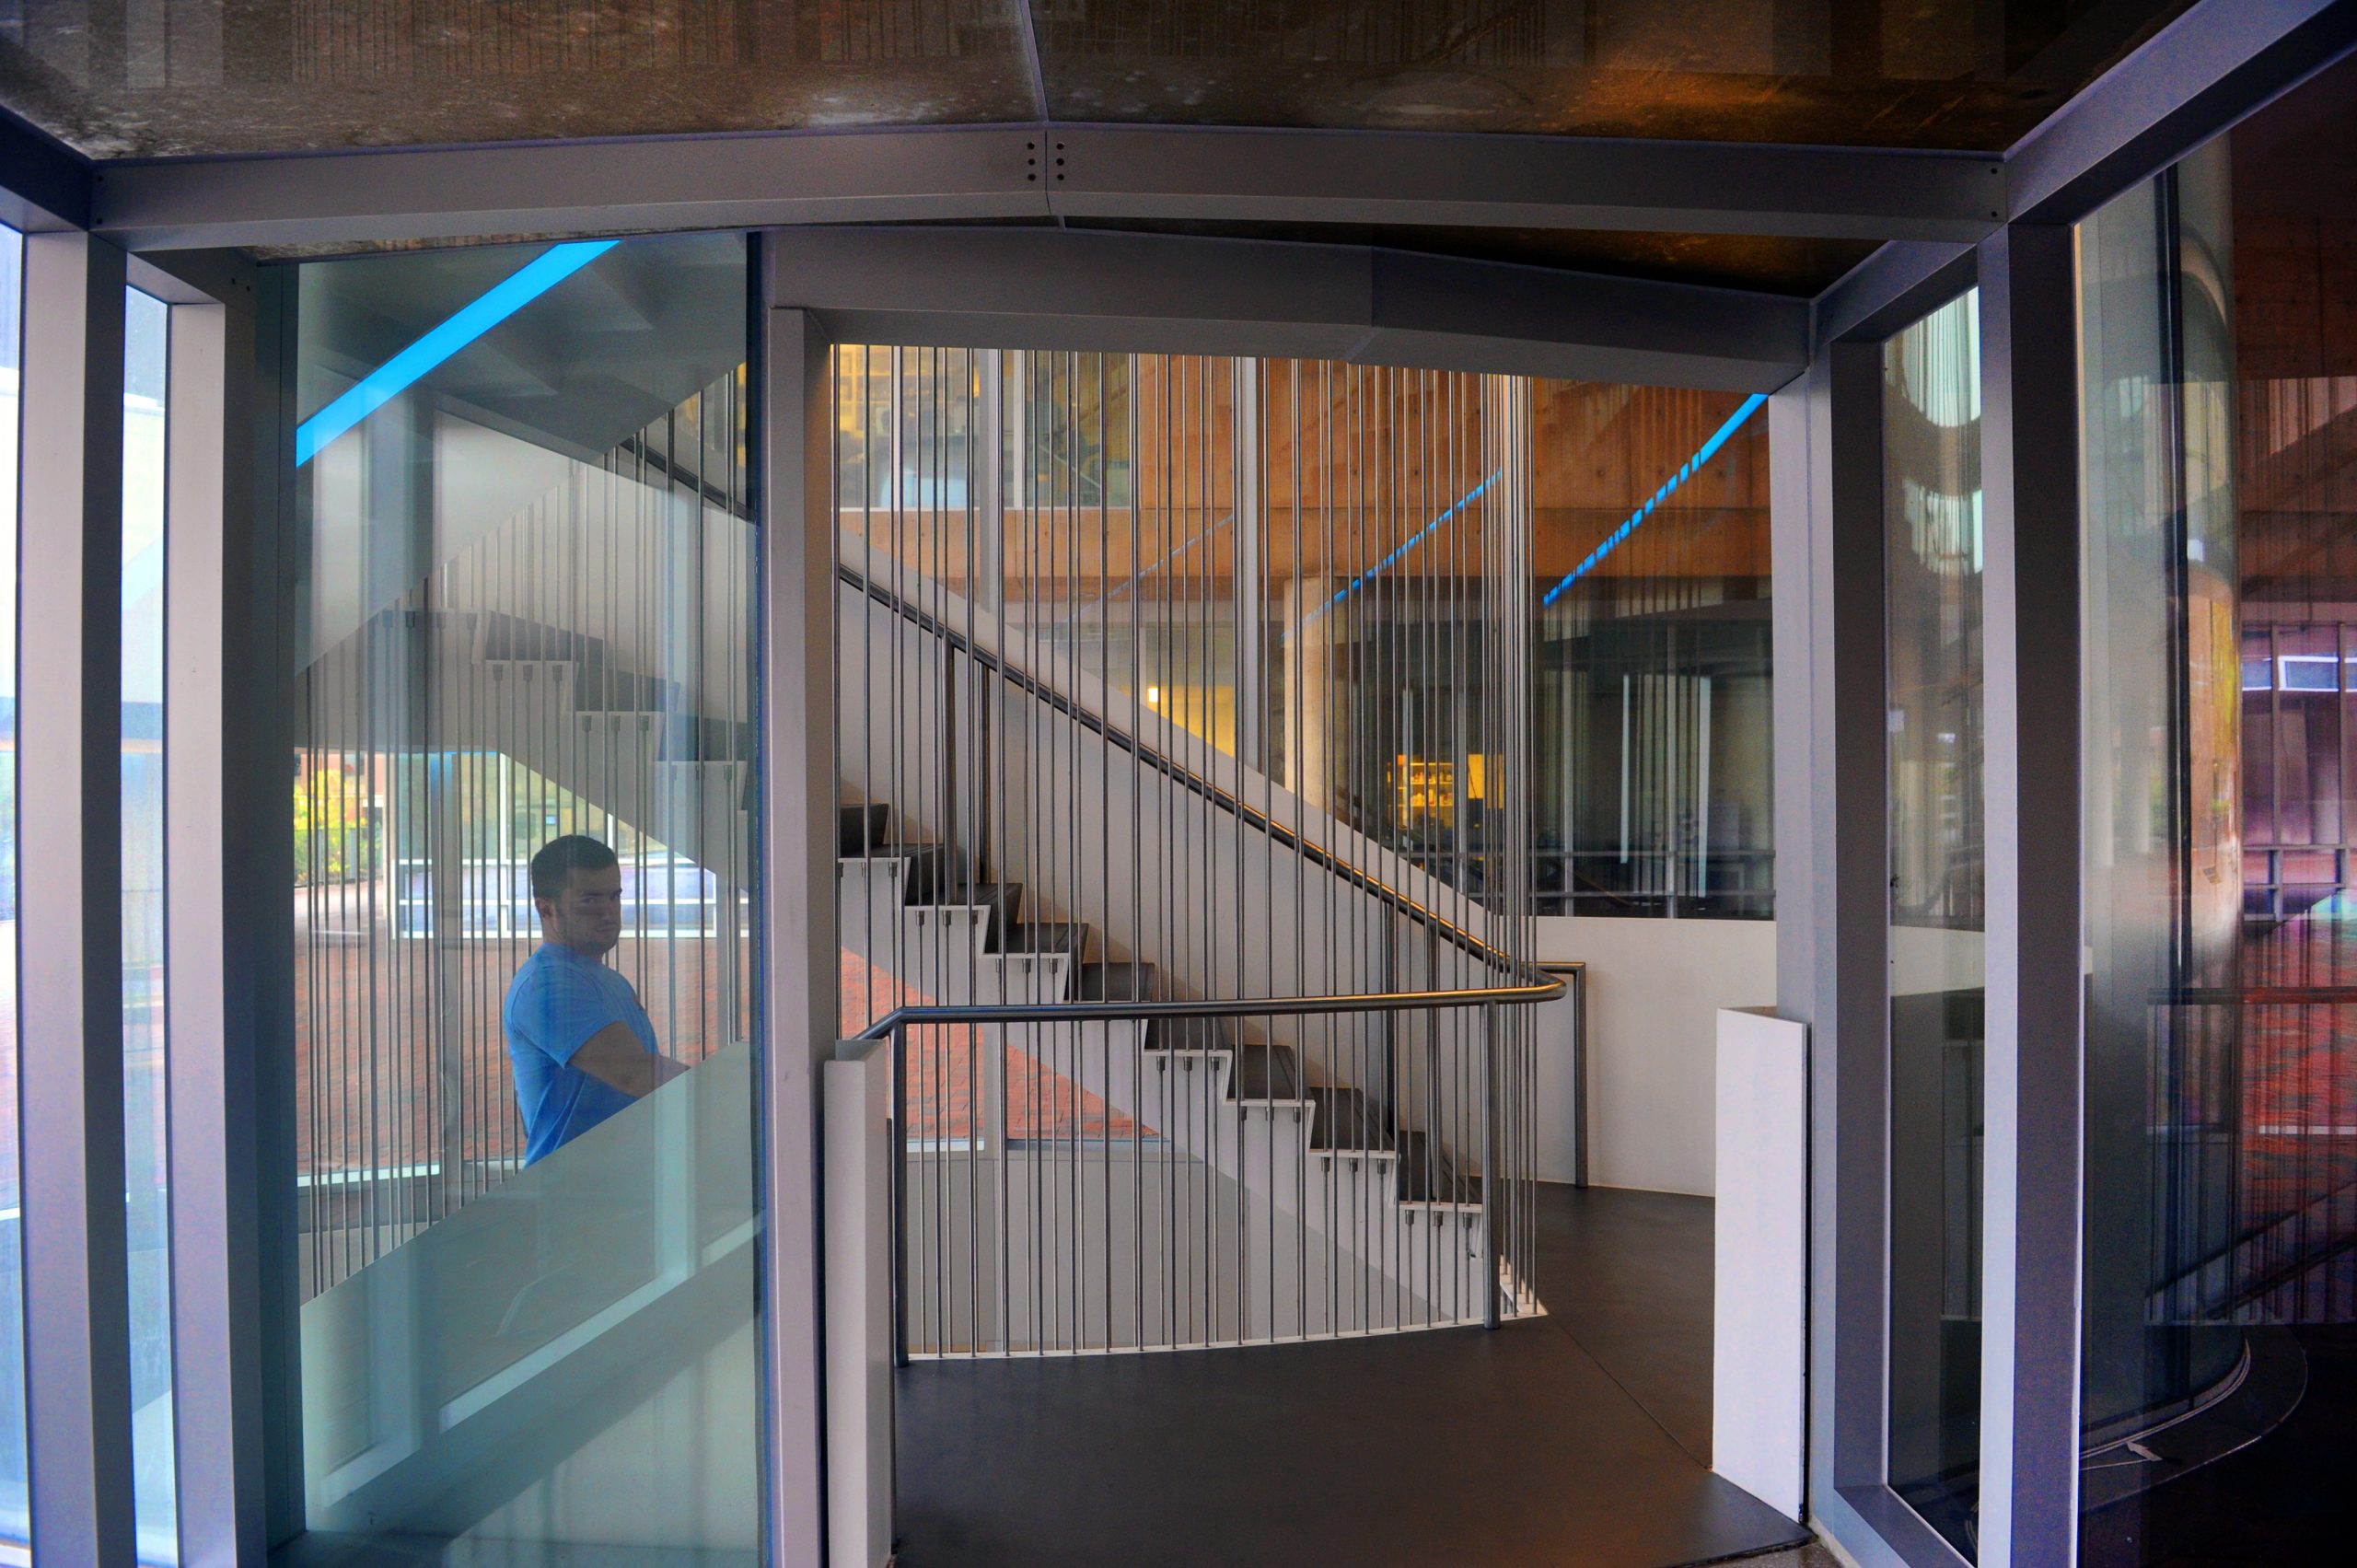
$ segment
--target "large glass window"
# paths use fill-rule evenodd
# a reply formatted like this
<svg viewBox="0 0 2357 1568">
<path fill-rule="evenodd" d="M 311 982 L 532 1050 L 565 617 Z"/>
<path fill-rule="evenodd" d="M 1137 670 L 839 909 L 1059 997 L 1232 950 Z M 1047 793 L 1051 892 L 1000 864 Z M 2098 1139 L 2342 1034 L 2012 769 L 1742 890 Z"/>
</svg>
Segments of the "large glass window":
<svg viewBox="0 0 2357 1568">
<path fill-rule="evenodd" d="M 17 858 L 17 517 L 23 267 L 23 238 L 17 231 L 0 225 L 0 1551 L 29 1548 L 23 1321 L 22 1216 L 18 1137 L 18 1063 Z"/>
<path fill-rule="evenodd" d="M 167 1127 L 164 845 L 164 536 L 168 307 L 146 294 L 127 289 L 123 410 L 121 760 L 125 1144 L 135 1517 L 139 1555 L 145 1563 L 177 1562 Z"/>
<path fill-rule="evenodd" d="M 2243 797 L 2245 685 L 2235 633 L 2241 577 L 2230 449 L 2235 350 L 2226 149 L 2222 145 L 2112 203 L 2080 227 L 2085 585 L 2085 921 L 2093 967 L 2086 1024 L 2085 1483 L 2090 1562 L 2173 1560 L 2140 1552 L 2138 1496 L 2161 1478 L 2150 1458 L 2176 1446 L 2161 1436 L 2245 1375 L 2250 1339 L 2235 1320 L 2237 1191 L 2252 1175 L 2235 1103 L 2247 1089 L 2252 1016 L 2242 1005 L 2242 974 L 2252 943 L 2270 945 L 2264 923 L 2243 921 L 2244 826 L 2269 833 L 2271 793 Z"/>
<path fill-rule="evenodd" d="M 301 270 L 296 493 L 302 516 L 290 831 L 296 836 L 296 1173 L 305 1491 L 312 1530 L 463 1543 L 460 1551 L 628 1547 L 723 1564 L 753 1560 L 760 1520 L 750 1046 L 755 541 L 746 467 L 747 263 L 740 238 L 698 237 L 321 261 Z"/>
<path fill-rule="evenodd" d="M 1885 346 L 1883 405 L 1887 796 L 1890 1134 L 1888 1474 L 1890 1486 L 1968 1559 L 1977 1555 L 1980 1439 L 1982 1081 L 1985 995 L 1982 575 L 1978 293 L 1968 293 L 1898 334 Z"/>
<path fill-rule="evenodd" d="M 1532 563 L 1537 580 L 1535 842 L 1538 912 L 1556 914 L 1766 918 L 1773 914 L 1772 761 L 1767 423 L 1759 398 L 1623 385 L 1539 381 L 1532 384 Z"/>
<path fill-rule="evenodd" d="M 2084 889 L 2090 976 L 2085 1031 L 2083 1560 L 2088 1566 L 2305 1562 L 2340 1555 L 2347 1541 L 2346 1457 L 2357 1429 L 2357 929 L 2351 924 L 2351 736 L 2357 731 L 2357 202 L 2324 151 L 2357 140 L 2357 63 L 2344 62 L 2079 226 L 2084 655 Z"/>
</svg>

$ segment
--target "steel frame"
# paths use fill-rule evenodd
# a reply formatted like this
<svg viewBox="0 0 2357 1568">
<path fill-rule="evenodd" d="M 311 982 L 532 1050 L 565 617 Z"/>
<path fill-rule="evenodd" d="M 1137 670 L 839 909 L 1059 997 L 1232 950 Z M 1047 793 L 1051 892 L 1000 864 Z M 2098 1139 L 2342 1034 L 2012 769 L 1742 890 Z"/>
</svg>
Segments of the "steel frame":
<svg viewBox="0 0 2357 1568">
<path fill-rule="evenodd" d="M 916 220 L 1102 218 L 1414 224 L 1971 240 L 2004 216 L 2003 161 L 1988 156 L 1898 150 L 1409 133 L 1229 130 L 1042 122 L 864 131 L 812 132 L 104 163 L 92 173 L 88 203 L 95 228 L 133 250 Z"/>
<path fill-rule="evenodd" d="M 250 701 L 284 670 L 288 607 L 275 591 L 278 529 L 254 476 L 274 470 L 276 429 L 265 389 L 261 285 L 252 267 L 226 255 L 183 253 L 170 273 L 134 258 L 130 281 L 170 307 L 166 478 L 167 796 L 166 887 L 171 961 L 168 971 L 173 1349 L 180 1561 L 191 1568 L 258 1561 L 271 1541 L 263 1478 L 271 1472 L 267 1407 L 271 1267 L 278 1183 L 265 1179 L 269 1089 L 293 1030 L 271 976 L 292 972 L 284 888 L 293 877 L 283 805 L 284 704 Z"/>
<path fill-rule="evenodd" d="M 29 234 L 24 241 L 17 777 L 19 1088 L 25 1374 L 30 1525 L 44 1558 L 129 1568 L 134 1558 L 123 1056 L 120 719 L 125 257 L 107 241 L 71 231 Z"/>
<path fill-rule="evenodd" d="M 29 238 L 27 386 L 72 384 L 70 396 L 27 400 L 21 780 L 26 908 L 58 912 L 46 935 L 28 922 L 23 970 L 28 1346 L 37 1530 L 43 1553 L 129 1562 L 131 1516 L 123 1260 L 106 1238 L 101 1195 L 121 1189 L 120 1008 L 109 961 L 117 890 L 108 540 L 120 444 L 120 247 L 160 252 L 210 245 L 1056 216 L 1418 223 L 1866 236 L 1890 242 L 1807 307 L 1795 372 L 1772 401 L 1783 1010 L 1812 1027 L 1810 1504 L 1820 1525 L 1866 1564 L 1930 1562 L 1946 1548 L 1882 1505 L 1880 542 L 1859 518 L 1870 482 L 1879 505 L 1873 343 L 1978 275 L 1999 324 L 1983 341 L 1990 463 L 1991 1143 L 1986 1246 L 1992 1286 L 1983 1473 L 2004 1512 L 1983 1562 L 2068 1562 L 2075 1557 L 2075 1034 L 2057 1034 L 2076 886 L 2054 872 L 2058 802 L 2075 801 L 2075 691 L 2039 694 L 2022 674 L 2068 656 L 2067 272 L 2057 267 L 2056 227 L 2142 180 L 2357 43 L 2357 0 L 2202 0 L 2003 157 L 1539 139 L 1027 125 L 93 165 L 0 113 L 0 216 Z M 177 882 L 218 856 L 259 935 L 175 946 L 174 1007 L 216 1010 L 224 1051 L 184 1061 L 192 1035 L 178 1016 L 172 1072 L 176 1341 L 187 1421 L 207 1421 L 208 1443 L 182 1445 L 183 1548 L 190 1562 L 255 1563 L 302 1527 L 291 1276 L 271 1202 L 289 1088 L 286 959 L 267 917 L 283 847 L 266 760 L 284 736 L 268 625 L 284 609 L 273 563 L 288 471 L 280 445 L 292 428 L 280 376 L 290 326 L 285 269 L 261 269 L 249 303 L 196 291 L 219 306 L 222 520 L 216 536 L 200 497 L 216 481 L 175 458 L 174 671 L 217 656 L 221 686 L 247 701 L 183 703 L 200 689 L 184 672 L 172 703 Z M 1132 235 L 1136 258 L 1093 299 L 1074 278 L 1097 236 L 774 238 L 777 255 L 894 258 L 911 289 L 946 285 L 924 253 L 958 243 L 1062 274 L 964 315 L 965 331 L 1028 343 L 1163 333 L 1220 353 L 1300 353 L 1362 333 L 1356 354 L 1462 356 L 1485 367 L 1611 363 L 1640 337 L 1591 300 L 1608 285 L 1545 271 L 1350 248 L 1238 246 Z M 814 1115 L 804 1062 L 775 1052 L 765 1087 L 770 1524 L 776 1558 L 818 1549 Z M 814 1040 L 833 1033 L 820 934 L 782 906 L 820 880 L 817 677 L 828 641 L 792 617 L 796 585 L 820 584 L 782 528 L 769 554 L 769 994 L 806 973 Z M 756 380 L 772 483 L 769 517 L 817 505 L 821 400 L 809 378 L 830 328 L 959 319 L 945 295 L 922 309 L 821 272 L 833 303 L 772 275 Z M 1708 335 L 1672 319 L 1707 307 L 1743 346 L 1724 372 L 1765 378 L 1792 363 L 1790 301 L 1681 285 L 1653 285 L 1643 353 L 1662 379 L 1702 376 Z M 187 596 L 217 562 L 226 605 L 219 653 Z M 1225 273 L 1156 299 L 1178 263 L 1229 256 Z M 216 373 L 192 341 L 174 403 Z M 1271 261 L 1325 269 L 1313 281 L 1256 274 Z M 215 1443 L 209 1400 L 226 1400 L 230 1441 Z M 261 1407 L 271 1440 L 258 1456 L 248 1413 Z M 245 611 L 265 623 L 232 648 Z"/>
<path fill-rule="evenodd" d="M 762 450 L 756 497 L 760 585 L 761 810 L 758 817 L 761 970 L 757 986 L 756 1173 L 764 1214 L 758 1256 L 767 1399 L 761 1403 L 768 1458 L 764 1524 L 774 1563 L 826 1562 L 820 1191 L 823 1098 L 817 1081 L 840 1036 L 841 945 L 836 926 L 836 552 L 830 342 L 809 312 L 777 304 L 777 275 L 766 256 L 757 254 L 752 427 Z"/>
<path fill-rule="evenodd" d="M 1369 248 L 1045 229 L 784 229 L 767 235 L 781 296 L 816 313 L 838 341 L 907 345 L 1287 356 L 1766 392 L 1785 384 L 1806 365 L 1810 309 L 1801 299 Z"/>
</svg>

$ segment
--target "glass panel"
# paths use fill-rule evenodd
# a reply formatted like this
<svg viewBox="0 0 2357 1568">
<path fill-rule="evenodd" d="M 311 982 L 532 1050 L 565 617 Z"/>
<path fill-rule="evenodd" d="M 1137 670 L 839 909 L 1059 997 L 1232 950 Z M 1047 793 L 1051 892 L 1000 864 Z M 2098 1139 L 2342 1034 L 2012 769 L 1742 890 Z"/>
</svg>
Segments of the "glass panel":
<svg viewBox="0 0 2357 1568">
<path fill-rule="evenodd" d="M 14 7 L 0 64 L 0 101 L 92 157 L 343 149 L 360 146 L 1034 120 L 1014 0 L 493 0 L 456 9 L 415 7 L 405 0 L 308 0 L 258 8 L 226 0 L 176 0 L 168 22 L 161 12 L 110 26 L 84 26 L 39 6 Z"/>
<path fill-rule="evenodd" d="M 135 1521 L 141 1562 L 169 1564 L 178 1561 L 173 1426 L 166 1080 L 164 828 L 164 473 L 169 308 L 144 293 L 127 289 L 124 410 L 121 728 L 124 1073 L 128 1238 Z"/>
<path fill-rule="evenodd" d="M 2348 482 L 2357 422 L 2357 214 L 2345 181 L 2316 152 L 2357 138 L 2357 62 L 2343 62 L 2159 179 L 2118 199 L 2079 227 L 2085 575 L 2085 916 L 2092 970 L 2085 1050 L 2086 1147 L 2082 1562 L 2112 1565 L 2327 1562 L 2345 1551 L 2348 1509 L 2340 1483 L 2357 1418 L 2357 970 L 2348 797 L 2357 631 L 2357 496 Z"/>
<path fill-rule="evenodd" d="M 17 463 L 19 454 L 23 241 L 18 232 L 0 225 L 0 1554 L 29 1549 L 23 1309 L 23 1286 L 17 1077 L 18 1044 L 17 934 Z"/>
<path fill-rule="evenodd" d="M 1513 0 L 1375 6 L 1329 0 L 1240 6 L 1217 0 L 1035 0 L 1032 7 L 1052 116 L 1069 121 L 1140 121 L 2003 148 L 2180 10 L 2189 0 L 2131 0 L 2131 4 L 1989 7 L 1891 0 L 1794 6 L 1781 0 L 1590 0 L 1585 5 L 1533 5 Z"/>
<path fill-rule="evenodd" d="M 1982 497 L 1980 482 L 1978 291 L 1964 296 L 1893 338 L 1885 348 L 1884 411 L 1890 1002 L 1889 1485 L 1967 1558 L 1977 1556 L 1981 1318 L 1980 1283 L 1984 1046 Z"/>
<path fill-rule="evenodd" d="M 303 510 L 295 771 L 297 1144 L 305 1485 L 313 1530 L 421 1539 L 450 1562 L 501 1543 L 668 1549 L 702 1562 L 751 1562 L 760 1535 L 750 1057 L 754 540 L 745 462 L 747 268 L 741 238 L 702 237 L 312 263 L 301 273 L 296 495 Z M 498 285 L 505 314 L 458 316 Z"/>
<path fill-rule="evenodd" d="M 1763 398 L 1622 385 L 1540 381 L 1533 384 L 1533 564 L 1537 597 L 1535 849 L 1538 913 L 1769 919 L 1774 912 L 1768 436 Z"/>
</svg>

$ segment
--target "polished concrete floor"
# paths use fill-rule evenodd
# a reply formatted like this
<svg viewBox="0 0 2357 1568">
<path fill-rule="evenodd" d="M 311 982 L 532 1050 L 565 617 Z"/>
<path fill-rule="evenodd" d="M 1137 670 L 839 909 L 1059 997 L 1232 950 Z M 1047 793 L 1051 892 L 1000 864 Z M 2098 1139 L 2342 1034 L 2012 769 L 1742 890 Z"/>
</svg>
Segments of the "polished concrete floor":
<svg viewBox="0 0 2357 1568">
<path fill-rule="evenodd" d="M 1199 1568 L 1210 1564 L 1283 1564 L 1290 1568 L 1667 1568 L 1796 1547 L 1807 1538 L 1799 1527 L 1709 1472 L 1711 1228 L 1708 1200 L 1551 1188 L 1543 1191 L 1540 1293 L 1550 1315 L 1493 1331 L 1449 1330 L 1317 1344 L 1182 1354 L 918 1365 L 900 1375 L 900 1568 Z"/>
</svg>

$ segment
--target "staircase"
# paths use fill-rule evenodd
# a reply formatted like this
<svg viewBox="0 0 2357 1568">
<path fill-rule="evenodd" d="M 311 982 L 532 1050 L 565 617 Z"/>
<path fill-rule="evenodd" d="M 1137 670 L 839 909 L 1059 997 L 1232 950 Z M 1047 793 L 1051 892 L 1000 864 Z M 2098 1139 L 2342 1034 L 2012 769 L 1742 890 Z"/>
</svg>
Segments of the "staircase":
<svg viewBox="0 0 2357 1568">
<path fill-rule="evenodd" d="M 1099 1102 L 1100 1158 L 1118 1167 L 1124 1157 L 1114 1119 L 1130 1118 L 1133 1156 L 1151 1139 L 1200 1166 L 1234 1204 L 1241 1233 L 1225 1237 L 1213 1309 L 1164 1311 L 1167 1303 L 1128 1301 L 1127 1323 L 1157 1317 L 1185 1342 L 1227 1342 L 1481 1322 L 1498 1273 L 1487 1245 L 1480 1177 L 1462 1171 L 1451 1148 L 1412 1125 L 1379 1091 L 1314 1075 L 1295 1044 L 1273 1040 L 1248 1016 L 979 1024 L 965 1047 L 986 1059 L 966 1075 L 987 1083 L 994 1074 L 1044 1073 L 1058 1106 Z M 1143 1002 L 1171 997 L 1175 988 L 1152 962 L 1106 958 L 1092 925 L 1027 907 L 1022 886 L 973 881 L 952 848 L 896 838 L 891 807 L 875 801 L 840 811 L 839 912 L 844 945 L 933 1005 Z M 1020 1350 L 1126 1348 L 1122 1301 L 1097 1311 L 1021 1311 L 1000 1279 L 999 1321 L 972 1302 L 960 1312 L 955 1281 L 938 1294 L 917 1290 L 907 1333 L 911 1353 L 954 1354 Z M 921 1149 L 911 1179 L 920 1212 L 931 1186 L 990 1191 L 1000 1172 L 972 1170 L 1025 1157 L 985 1106 L 948 1131 L 964 1147 Z M 912 1040 L 911 1126 L 941 1120 L 923 1101 L 957 1086 L 924 1063 L 940 1040 Z M 907 1267 L 915 1279 L 958 1272 L 971 1262 L 912 1223 Z M 1060 1221 L 1011 1202 L 996 1218 L 999 1251 L 1016 1256 L 1039 1249 L 1039 1237 L 1006 1241 L 1010 1228 L 1055 1229 Z M 1122 1271 L 1108 1257 L 1086 1283 L 1110 1297 L 1150 1294 L 1155 1283 L 1143 1261 Z M 1045 1160 L 1088 1143 L 1084 1116 L 1067 1109 L 1064 1128 L 1032 1141 Z M 1364 1038 L 1360 1051 L 1329 1049 L 1322 1058 L 1380 1062 L 1389 1053 Z M 1379 1027 L 1376 1015 L 1352 1013 L 1327 1021 L 1364 1037 Z"/>
<path fill-rule="evenodd" d="M 1073 517 L 1022 542 L 1023 585 L 979 563 L 1017 537 L 998 501 L 940 508 L 894 478 L 892 506 L 841 518 L 837 620 L 837 905 L 853 1033 L 900 1008 L 1015 1008 L 1014 1016 L 906 1017 L 893 1027 L 907 1092 L 896 1140 L 898 1353 L 934 1357 L 1199 1349 L 1479 1323 L 1533 1311 L 1529 1153 L 1509 1111 L 1528 1091 L 1527 1001 L 1547 993 L 1512 958 L 1511 919 L 1427 876 L 1406 848 L 1462 790 L 1455 864 L 1519 864 L 1505 807 L 1527 705 L 1512 672 L 1370 608 L 1473 603 L 1467 585 L 1442 580 L 1343 600 L 1335 587 L 1405 571 L 1399 554 L 1323 559 L 1283 610 L 1303 636 L 1255 641 L 1298 738 L 1382 716 L 1350 758 L 1217 737 L 1219 703 L 1251 683 L 1212 669 L 1214 610 L 1231 594 L 1239 665 L 1246 587 L 1166 551 L 1193 523 L 1169 502 L 1132 502 L 1126 558 L 1098 546 L 1086 603 Z M 334 889 L 355 917 L 308 944 L 316 972 L 333 970 L 335 943 L 366 947 L 366 982 L 306 1016 L 367 1082 L 337 1103 L 320 1099 L 325 1058 L 311 1059 L 312 1226 L 370 1228 L 303 1305 L 305 1494 L 312 1528 L 530 1536 L 550 1486 L 589 1540 L 713 1545 L 708 1522 L 760 1517 L 751 1400 L 762 1384 L 754 1272 L 752 1056 L 733 1005 L 664 1041 L 696 1068 L 528 1169 L 479 1140 L 511 1117 L 497 1015 L 503 983 L 534 936 L 519 862 L 554 830 L 631 829 L 718 896 L 717 920 L 683 942 L 739 996 L 755 863 L 754 539 L 726 381 L 686 438 L 645 429 L 596 459 L 517 469 L 521 511 L 397 540 L 354 495 L 328 593 L 308 610 L 302 745 L 361 803 L 362 870 Z M 1527 573 L 1463 552 L 1504 646 Z M 495 850 L 482 850 L 486 777 L 553 785 L 499 796 Z M 1137 657 L 1141 617 L 1182 650 L 1150 671 Z M 1390 688 L 1411 641 L 1428 656 L 1422 686 Z M 679 1496 L 646 1493 L 648 1474 L 695 1476 Z M 1202 688 L 1157 710 L 1167 668 Z M 648 1469 L 643 1455 L 686 1445 L 694 1462 Z M 1116 620 L 1129 623 L 1128 669 L 1115 670 Z"/>
<path fill-rule="evenodd" d="M 1144 1129 L 1159 1148 L 1197 1165 L 1186 1206 L 1225 1211 L 1195 1257 L 1168 1260 L 1167 1275 L 1216 1275 L 1210 1307 L 1166 1313 L 1167 1330 L 1197 1343 L 1480 1322 L 1496 1270 L 1484 1234 L 1480 1178 L 1385 1091 L 1399 1067 L 1377 1016 L 1352 1015 L 1295 1024 L 1320 1033 L 1319 1071 L 1295 1042 L 1271 1038 L 1273 1019 L 1197 1018 L 986 1026 L 974 1032 L 984 1052 L 1013 1053 Z M 496 612 L 401 607 L 321 658 L 321 679 L 363 680 L 373 634 L 425 658 L 431 732 L 444 748 L 499 751 L 710 871 L 726 896 L 750 884 L 751 726 L 692 712 L 679 687 L 626 669 L 608 641 Z M 1185 994 L 1184 984 L 1149 957 L 1111 958 L 1097 926 L 1029 898 L 1018 883 L 977 881 L 959 851 L 928 838 L 880 800 L 841 810 L 838 916 L 844 949 L 933 1005 L 1146 1001 Z M 993 1323 L 911 1322 L 911 1338 L 951 1354 L 995 1343 L 1078 1347 L 1118 1337 L 1119 1302 L 1095 1326 L 1008 1308 Z M 1176 1288 L 1141 1266 L 1114 1293 L 1126 1297 Z M 1009 1234 L 1016 1204 L 1000 1223 L 999 1246 L 1018 1255 L 1051 1244 Z M 360 746 L 364 737 L 313 736 L 312 744 Z"/>
</svg>

